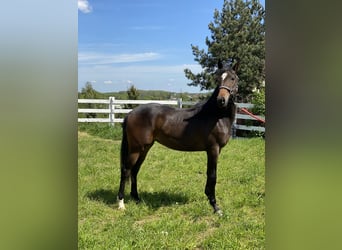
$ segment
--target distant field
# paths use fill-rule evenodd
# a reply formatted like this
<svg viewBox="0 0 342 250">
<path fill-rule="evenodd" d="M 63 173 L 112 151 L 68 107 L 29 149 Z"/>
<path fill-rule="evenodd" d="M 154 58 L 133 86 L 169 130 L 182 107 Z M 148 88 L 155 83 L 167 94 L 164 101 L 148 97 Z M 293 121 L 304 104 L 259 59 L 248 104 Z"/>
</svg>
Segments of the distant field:
<svg viewBox="0 0 342 250">
<path fill-rule="evenodd" d="M 224 213 L 223 217 L 216 216 L 210 206 L 204 193 L 204 188 L 206 180 L 206 154 L 202 152 L 189 153 L 170 150 L 156 143 L 150 151 L 138 175 L 138 190 L 143 201 L 138 205 L 129 198 L 130 184 L 126 188 L 126 211 L 118 211 L 116 201 L 120 175 L 119 158 L 120 142 L 96 137 L 80 131 L 78 137 L 79 152 L 78 159 L 78 239 L 79 249 L 237 249 L 265 249 L 265 208 L 264 204 L 265 192 L 265 156 L 264 151 L 265 141 L 259 138 L 231 140 L 221 153 L 218 166 L 218 178 L 216 188 L 217 201 Z"/>
</svg>

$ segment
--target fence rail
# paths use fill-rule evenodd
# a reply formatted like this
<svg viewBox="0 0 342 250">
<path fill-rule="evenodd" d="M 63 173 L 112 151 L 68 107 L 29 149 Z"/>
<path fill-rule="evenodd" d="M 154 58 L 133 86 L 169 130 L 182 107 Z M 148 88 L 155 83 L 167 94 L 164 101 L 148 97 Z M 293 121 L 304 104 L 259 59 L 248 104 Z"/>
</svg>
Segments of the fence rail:
<svg viewBox="0 0 342 250">
<path fill-rule="evenodd" d="M 89 113 L 108 114 L 108 118 L 78 118 L 78 122 L 92 122 L 109 123 L 113 125 L 116 123 L 122 123 L 124 118 L 116 118 L 114 114 L 125 114 L 129 113 L 132 109 L 121 108 L 123 107 L 121 106 L 129 104 L 136 105 L 151 103 L 156 103 L 177 106 L 178 108 L 182 108 L 184 104 L 185 105 L 191 106 L 197 103 L 195 102 L 183 102 L 182 99 L 174 100 L 117 100 L 113 97 L 109 97 L 109 99 L 78 99 L 78 104 L 102 104 L 109 105 L 105 108 L 79 108 L 77 113 Z M 250 130 L 254 131 L 265 132 L 265 127 L 259 126 L 250 126 L 238 124 L 236 122 L 237 119 L 244 120 L 258 120 L 248 115 L 237 113 L 236 115 L 236 119 L 234 124 L 234 128 L 238 130 Z M 236 103 L 238 108 L 252 108 L 254 105 L 250 103 Z M 265 119 L 265 117 L 261 116 L 256 116 L 262 119 Z"/>
</svg>

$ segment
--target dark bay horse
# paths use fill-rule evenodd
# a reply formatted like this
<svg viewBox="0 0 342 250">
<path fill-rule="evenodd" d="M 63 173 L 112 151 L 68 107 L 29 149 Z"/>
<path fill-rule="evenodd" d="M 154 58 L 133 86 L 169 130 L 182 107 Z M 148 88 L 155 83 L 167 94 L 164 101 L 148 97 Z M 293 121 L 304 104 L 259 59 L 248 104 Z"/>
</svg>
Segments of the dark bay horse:
<svg viewBox="0 0 342 250">
<path fill-rule="evenodd" d="M 137 175 L 142 164 L 149 150 L 156 141 L 172 149 L 184 151 L 206 151 L 207 155 L 207 180 L 205 188 L 205 192 L 215 212 L 221 215 L 222 212 L 216 203 L 215 191 L 217 162 L 221 150 L 227 143 L 231 135 L 231 127 L 235 117 L 236 109 L 232 96 L 237 93 L 237 87 L 238 77 L 235 72 L 237 67 L 236 63 L 233 68 L 224 68 L 220 63 L 217 72 L 217 79 L 218 85 L 209 99 L 205 102 L 198 104 L 193 107 L 186 109 L 179 109 L 164 105 L 156 104 L 151 104 L 141 105 L 134 109 L 125 117 L 123 125 L 123 135 L 121 147 L 121 177 L 118 195 L 119 203 L 119 209 L 125 209 L 124 202 L 124 197 L 125 181 L 131 177 L 131 195 L 138 203 L 140 200 L 137 189 Z"/>
</svg>

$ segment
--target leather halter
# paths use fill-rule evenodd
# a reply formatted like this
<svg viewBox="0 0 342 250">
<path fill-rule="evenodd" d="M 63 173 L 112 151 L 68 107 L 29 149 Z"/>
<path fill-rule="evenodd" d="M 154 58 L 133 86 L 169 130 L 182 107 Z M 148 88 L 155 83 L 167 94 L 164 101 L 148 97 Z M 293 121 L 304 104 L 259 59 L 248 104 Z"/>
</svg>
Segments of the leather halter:
<svg viewBox="0 0 342 250">
<path fill-rule="evenodd" d="M 226 86 L 221 85 L 220 87 L 219 85 L 219 89 L 226 89 L 229 93 L 230 95 L 232 91 L 231 88 L 230 88 Z"/>
</svg>

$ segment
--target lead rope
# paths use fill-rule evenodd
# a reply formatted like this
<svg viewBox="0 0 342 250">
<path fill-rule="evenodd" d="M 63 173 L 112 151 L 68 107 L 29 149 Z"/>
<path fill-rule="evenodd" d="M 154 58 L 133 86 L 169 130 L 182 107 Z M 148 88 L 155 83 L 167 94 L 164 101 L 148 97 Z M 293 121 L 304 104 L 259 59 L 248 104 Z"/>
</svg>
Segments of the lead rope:
<svg viewBox="0 0 342 250">
<path fill-rule="evenodd" d="M 265 123 L 265 120 L 264 120 L 253 114 L 246 109 L 245 108 L 241 108 L 240 110 L 254 118 L 259 121 L 263 123 Z"/>
</svg>

